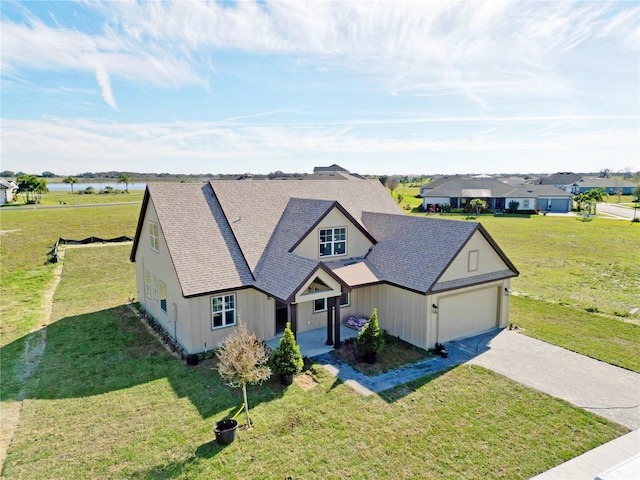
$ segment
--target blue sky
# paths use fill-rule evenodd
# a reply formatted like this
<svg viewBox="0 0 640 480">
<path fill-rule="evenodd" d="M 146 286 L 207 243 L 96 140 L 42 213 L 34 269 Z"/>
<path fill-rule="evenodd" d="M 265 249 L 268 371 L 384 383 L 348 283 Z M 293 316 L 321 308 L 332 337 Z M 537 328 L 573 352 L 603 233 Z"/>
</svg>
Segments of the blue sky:
<svg viewBox="0 0 640 480">
<path fill-rule="evenodd" d="M 640 2 L 505 1 L 357 1 L 202 2 L 194 1 L 21 2 L 1 1 L 1 83 L 2 169 L 39 173 L 46 170 L 65 175 L 106 170 L 183 173 L 223 173 L 287 171 L 310 172 L 314 166 L 337 163 L 354 172 L 375 174 L 446 173 L 512 173 L 640 169 Z"/>
</svg>

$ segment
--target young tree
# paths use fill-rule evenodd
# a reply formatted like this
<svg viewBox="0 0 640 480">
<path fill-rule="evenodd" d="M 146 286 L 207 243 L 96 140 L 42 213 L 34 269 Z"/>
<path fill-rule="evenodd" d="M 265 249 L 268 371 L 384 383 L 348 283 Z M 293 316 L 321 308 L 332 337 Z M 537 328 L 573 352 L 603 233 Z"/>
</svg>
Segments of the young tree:
<svg viewBox="0 0 640 480">
<path fill-rule="evenodd" d="M 384 341 L 383 332 L 379 327 L 377 308 L 374 308 L 368 323 L 365 326 L 360 332 L 356 344 L 358 351 L 363 355 L 377 354 L 384 348 Z"/>
<path fill-rule="evenodd" d="M 481 199 L 477 198 L 470 201 L 470 205 L 475 209 L 476 213 L 476 214 L 480 214 L 481 211 L 487 209 L 487 202 Z"/>
<path fill-rule="evenodd" d="M 73 176 L 69 176 L 63 179 L 63 183 L 68 184 L 70 184 L 72 195 L 74 192 L 73 185 L 80 182 L 79 181 L 78 178 L 77 178 Z"/>
<path fill-rule="evenodd" d="M 117 184 L 124 183 L 126 192 L 128 192 L 128 184 L 133 182 L 133 177 L 132 175 L 128 173 L 122 173 L 118 176 L 117 180 Z"/>
<path fill-rule="evenodd" d="M 390 191 L 392 195 L 394 191 L 397 188 L 398 184 L 397 180 L 395 178 L 391 177 L 389 177 L 386 181 L 386 186 Z"/>
<path fill-rule="evenodd" d="M 252 428 L 249 416 L 249 408 L 246 388 L 246 384 L 258 384 L 270 377 L 271 371 L 267 364 L 269 357 L 267 349 L 264 343 L 242 325 L 236 332 L 225 339 L 216 353 L 219 362 L 218 371 L 226 384 L 234 388 L 242 388 L 246 419 L 248 428 Z"/>
<path fill-rule="evenodd" d="M 297 344 L 289 323 L 287 323 L 283 336 L 280 340 L 279 346 L 273 350 L 269 362 L 273 370 L 279 374 L 285 376 L 298 374 L 302 370 L 303 364 L 303 358 L 301 354 L 299 346 Z"/>
</svg>

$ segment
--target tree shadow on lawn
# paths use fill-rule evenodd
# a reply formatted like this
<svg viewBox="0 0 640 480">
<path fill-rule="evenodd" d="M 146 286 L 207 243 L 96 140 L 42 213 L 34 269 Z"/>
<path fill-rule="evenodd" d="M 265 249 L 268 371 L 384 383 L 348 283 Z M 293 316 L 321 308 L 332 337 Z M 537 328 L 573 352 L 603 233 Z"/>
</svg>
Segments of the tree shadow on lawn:
<svg viewBox="0 0 640 480">
<path fill-rule="evenodd" d="M 181 398 L 188 397 L 203 419 L 219 414 L 221 419 L 233 415 L 242 403 L 242 396 L 239 389 L 231 389 L 224 384 L 216 372 L 205 366 L 188 367 L 181 360 L 170 354 L 148 331 L 137 316 L 126 305 L 63 319 L 48 326 L 46 332 L 46 346 L 39 365 L 31 378 L 19 378 L 24 369 L 24 344 L 41 332 L 19 339 L 1 348 L 4 378 L 11 371 L 13 379 L 3 378 L 2 401 L 28 398 L 39 399 L 60 399 L 93 396 L 145 384 L 155 380 L 166 378 L 177 396 Z M 281 397 L 285 389 L 273 379 L 260 386 L 249 387 L 250 407 Z"/>
</svg>

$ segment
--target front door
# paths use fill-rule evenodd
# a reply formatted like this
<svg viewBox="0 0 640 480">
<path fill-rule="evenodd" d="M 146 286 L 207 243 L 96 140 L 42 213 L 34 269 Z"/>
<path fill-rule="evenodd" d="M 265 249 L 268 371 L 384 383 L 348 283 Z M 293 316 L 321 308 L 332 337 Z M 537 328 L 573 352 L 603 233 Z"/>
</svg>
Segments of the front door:
<svg viewBox="0 0 640 480">
<path fill-rule="evenodd" d="M 275 331 L 276 335 L 283 333 L 285 329 L 286 325 L 288 321 L 288 307 L 286 303 L 279 301 L 281 300 L 276 300 L 276 315 L 275 313 L 276 322 Z"/>
</svg>

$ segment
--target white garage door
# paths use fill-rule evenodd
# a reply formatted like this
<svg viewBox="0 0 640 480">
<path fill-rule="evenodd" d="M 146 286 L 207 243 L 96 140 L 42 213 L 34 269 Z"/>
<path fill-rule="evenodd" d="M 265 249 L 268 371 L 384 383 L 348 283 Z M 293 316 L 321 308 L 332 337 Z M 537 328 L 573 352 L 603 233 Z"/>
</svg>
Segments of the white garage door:
<svg viewBox="0 0 640 480">
<path fill-rule="evenodd" d="M 479 289 L 455 295 L 440 298 L 438 316 L 438 342 L 440 343 L 477 334 L 498 327 L 498 288 L 494 287 Z"/>
</svg>

